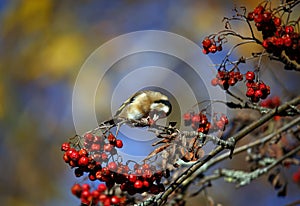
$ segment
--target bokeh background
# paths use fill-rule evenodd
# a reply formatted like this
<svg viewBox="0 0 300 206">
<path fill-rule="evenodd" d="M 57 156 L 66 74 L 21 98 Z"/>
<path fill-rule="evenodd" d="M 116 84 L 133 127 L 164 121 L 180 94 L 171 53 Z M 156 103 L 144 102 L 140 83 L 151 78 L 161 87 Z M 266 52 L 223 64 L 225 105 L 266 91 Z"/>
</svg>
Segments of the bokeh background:
<svg viewBox="0 0 300 206">
<path fill-rule="evenodd" d="M 105 42 L 119 35 L 134 31 L 153 29 L 174 32 L 200 44 L 202 38 L 210 33 L 222 29 L 223 25 L 221 21 L 224 16 L 231 16 L 231 12 L 234 5 L 245 5 L 252 9 L 257 5 L 258 1 L 208 0 L 114 0 L 110 1 L 102 0 L 11 0 L 0 0 L 0 136 L 0 205 L 19 206 L 46 205 L 44 206 L 79 205 L 79 201 L 70 194 L 70 188 L 75 181 L 73 173 L 63 161 L 59 145 L 75 133 L 72 117 L 72 91 L 76 78 L 81 66 L 89 55 Z M 256 181 L 250 186 L 236 190 L 232 184 L 224 184 L 221 179 L 209 192 L 215 201 L 228 205 L 253 205 L 253 201 L 258 205 L 282 205 L 297 199 L 297 187 L 293 185 L 286 198 L 277 198 L 272 186 L 265 182 Z M 283 80 L 293 78 L 287 86 L 297 94 L 295 83 L 299 76 L 293 74 L 289 77 L 282 75 Z M 189 200 L 188 205 L 197 205 L 197 197 Z"/>
</svg>

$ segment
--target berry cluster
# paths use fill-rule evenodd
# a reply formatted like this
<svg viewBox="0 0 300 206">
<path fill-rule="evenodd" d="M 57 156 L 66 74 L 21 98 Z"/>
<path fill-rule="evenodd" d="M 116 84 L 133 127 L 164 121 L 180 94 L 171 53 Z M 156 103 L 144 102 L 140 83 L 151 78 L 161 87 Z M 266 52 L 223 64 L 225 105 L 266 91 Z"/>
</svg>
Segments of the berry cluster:
<svg viewBox="0 0 300 206">
<path fill-rule="evenodd" d="M 169 176 L 164 172 L 157 170 L 155 166 L 144 163 L 145 164 L 140 165 L 136 163 L 132 169 L 129 168 L 128 163 L 124 164 L 120 162 L 114 161 L 114 157 L 117 153 L 116 148 L 122 148 L 123 142 L 119 140 L 110 132 L 107 137 L 105 135 L 101 136 L 97 136 L 91 133 L 86 133 L 84 136 L 84 143 L 83 141 L 84 148 L 80 148 L 76 149 L 69 144 L 71 143 L 63 143 L 61 149 L 64 153 L 63 158 L 65 162 L 69 164 L 73 168 L 75 168 L 74 172 L 76 177 L 80 177 L 84 175 L 84 173 L 88 173 L 89 180 L 93 181 L 98 180 L 105 183 L 107 188 L 112 188 L 118 184 L 122 191 L 127 191 L 128 194 L 133 195 L 137 193 L 150 192 L 148 193 L 156 194 L 164 191 L 164 187 L 161 183 L 162 176 L 167 177 Z M 103 199 L 103 195 L 96 199 L 91 193 L 98 193 L 86 191 L 77 185 L 74 190 L 76 189 L 76 196 L 80 198 L 83 204 L 92 205 L 98 201 L 104 202 L 109 202 L 115 204 L 117 198 L 108 196 Z"/>
<path fill-rule="evenodd" d="M 84 205 L 97 205 L 100 201 L 104 206 L 117 205 L 126 205 L 126 198 L 122 197 L 119 197 L 115 195 L 108 195 L 104 193 L 107 189 L 105 185 L 103 184 L 99 184 L 97 188 L 97 189 L 91 191 L 91 188 L 89 184 L 81 184 L 83 185 L 78 184 L 74 184 L 71 189 L 72 194 L 81 199 L 81 204 Z"/>
<path fill-rule="evenodd" d="M 252 102 L 257 102 L 261 99 L 265 99 L 270 93 L 270 87 L 265 84 L 262 81 L 258 82 L 254 82 L 255 76 L 254 72 L 250 71 L 248 71 L 245 76 L 246 76 L 247 84 L 246 82 L 247 89 L 248 87 L 246 94 L 247 97 L 250 97 Z"/>
<path fill-rule="evenodd" d="M 294 25 L 282 25 L 282 21 L 281 18 L 275 16 L 272 12 L 268 11 L 262 6 L 258 6 L 252 12 L 248 13 L 247 19 L 250 21 L 254 21 L 256 26 L 258 30 L 262 32 L 263 38 L 264 40 L 262 44 L 265 49 L 270 53 L 272 53 L 277 56 L 281 55 L 282 51 L 285 51 L 286 55 L 292 60 L 296 60 L 300 64 L 300 37 L 299 33 L 294 31 Z"/>
<path fill-rule="evenodd" d="M 202 42 L 203 50 L 201 51 L 205 54 L 212 53 L 218 52 L 216 51 L 221 51 L 222 49 L 222 43 L 220 40 L 218 46 L 215 41 L 213 40 L 215 39 L 207 38 L 209 37 L 205 38 Z"/>
<path fill-rule="evenodd" d="M 281 19 L 277 17 L 276 17 L 269 11 L 265 10 L 265 9 L 263 6 L 259 5 L 253 11 L 248 13 L 247 19 L 250 21 L 254 21 L 255 23 L 255 25 L 258 31 L 262 31 L 263 37 L 264 39 L 273 35 L 276 31 L 276 27 L 279 27 L 281 24 Z"/>
<path fill-rule="evenodd" d="M 211 124 L 208 120 L 207 116 L 204 114 L 200 112 L 201 113 L 188 112 L 183 115 L 184 122 L 185 126 L 191 126 L 193 130 L 206 134 L 211 130 L 213 131 L 216 130 L 224 130 L 226 125 L 228 124 L 228 118 L 223 114 L 219 115 L 216 113 L 215 113 L 213 118 L 212 119 L 213 123 Z"/>
<path fill-rule="evenodd" d="M 260 103 L 260 106 L 273 109 L 274 108 L 278 107 L 279 105 L 280 107 L 281 102 L 280 98 L 278 96 L 274 96 L 274 97 L 269 98 L 265 100 Z"/>
<path fill-rule="evenodd" d="M 144 164 L 140 165 L 135 163 L 134 167 L 134 171 L 133 171 L 129 174 L 125 174 L 119 175 L 120 179 L 124 178 L 123 179 L 123 181 L 120 181 L 120 188 L 122 191 L 126 191 L 131 195 L 138 193 L 148 192 L 152 194 L 157 194 L 165 190 L 164 186 L 161 182 L 161 180 L 163 176 L 168 177 L 168 174 L 161 171 L 156 171 L 156 170 L 155 166 L 151 166 L 148 164 Z"/>
<path fill-rule="evenodd" d="M 206 134 L 207 134 L 211 127 L 211 123 L 208 120 L 205 114 L 201 113 L 202 112 L 198 113 L 190 112 L 188 113 L 186 113 L 183 115 L 184 123 L 185 126 L 190 126 L 194 129 L 193 130 Z"/>
<path fill-rule="evenodd" d="M 229 121 L 226 115 L 224 114 L 219 114 L 215 113 L 212 119 L 213 122 L 212 127 L 213 125 L 212 129 L 215 130 L 225 130 L 225 126 L 229 123 Z"/>
<path fill-rule="evenodd" d="M 280 106 L 281 102 L 279 97 L 277 96 L 273 96 L 275 97 L 269 98 L 265 100 L 260 103 L 260 106 L 273 109 L 279 106 Z M 277 116 L 274 116 L 274 120 L 280 120 L 281 117 L 279 115 L 275 115 Z"/>
<path fill-rule="evenodd" d="M 243 79 L 243 75 L 238 71 L 229 71 L 231 72 L 225 71 L 218 71 L 216 78 L 212 79 L 211 82 L 212 85 L 215 86 L 219 85 L 219 86 L 225 90 L 226 90 L 230 87 L 228 86 L 234 86 L 238 81 L 242 81 Z"/>
<path fill-rule="evenodd" d="M 91 133 L 86 133 L 84 136 L 84 146 L 91 155 L 94 160 L 101 163 L 103 162 L 107 162 L 108 158 L 116 154 L 117 153 L 116 148 L 122 148 L 123 144 L 122 140 L 118 139 L 111 133 L 109 133 L 107 137 L 103 135 L 104 136 L 98 136 L 94 135 Z"/>
</svg>

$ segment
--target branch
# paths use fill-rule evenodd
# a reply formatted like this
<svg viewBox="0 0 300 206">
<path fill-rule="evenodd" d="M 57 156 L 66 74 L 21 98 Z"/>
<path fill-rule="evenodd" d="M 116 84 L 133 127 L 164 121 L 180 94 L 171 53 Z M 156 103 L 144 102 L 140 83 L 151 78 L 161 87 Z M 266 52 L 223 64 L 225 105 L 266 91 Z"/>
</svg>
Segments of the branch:
<svg viewBox="0 0 300 206">
<path fill-rule="evenodd" d="M 300 151 L 300 144 L 299 146 L 295 148 L 289 152 L 278 159 L 273 161 L 272 162 L 269 166 L 262 168 L 257 169 L 249 173 L 242 171 L 233 170 L 223 169 L 216 171 L 217 174 L 221 174 L 220 175 L 230 179 L 230 182 L 238 182 L 238 187 L 247 185 L 248 184 L 253 180 L 265 174 L 271 170 L 277 165 L 287 158 L 295 154 Z"/>
<path fill-rule="evenodd" d="M 149 205 L 155 201 L 156 205 L 161 205 L 166 202 L 169 195 L 173 192 L 188 178 L 192 175 L 201 167 L 222 151 L 224 150 L 224 146 L 218 146 L 217 148 L 213 150 L 203 159 L 198 161 L 193 165 L 190 167 L 167 188 L 164 192 L 159 195 L 153 200 L 153 198 L 150 198 L 154 201 L 149 201 L 149 204 L 144 204 L 145 202 L 140 205 Z M 237 142 L 252 131 L 266 122 L 276 115 L 290 108 L 290 105 L 296 105 L 300 104 L 300 95 L 292 100 L 270 111 L 259 119 L 246 127 L 231 137 L 234 141 L 235 143 Z M 229 153 L 229 157 L 233 154 L 233 150 Z"/>
</svg>

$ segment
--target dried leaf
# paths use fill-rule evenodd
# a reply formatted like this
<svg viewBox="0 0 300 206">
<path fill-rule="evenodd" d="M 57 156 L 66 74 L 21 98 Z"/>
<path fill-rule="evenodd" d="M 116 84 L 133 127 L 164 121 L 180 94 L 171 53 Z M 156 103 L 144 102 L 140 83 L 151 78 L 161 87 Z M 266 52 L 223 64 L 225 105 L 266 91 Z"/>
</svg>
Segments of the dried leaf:
<svg viewBox="0 0 300 206">
<path fill-rule="evenodd" d="M 157 148 L 148 155 L 145 159 L 146 160 L 147 160 L 151 158 L 165 149 L 171 145 L 172 144 L 166 144 L 164 145 L 163 145 Z"/>
</svg>

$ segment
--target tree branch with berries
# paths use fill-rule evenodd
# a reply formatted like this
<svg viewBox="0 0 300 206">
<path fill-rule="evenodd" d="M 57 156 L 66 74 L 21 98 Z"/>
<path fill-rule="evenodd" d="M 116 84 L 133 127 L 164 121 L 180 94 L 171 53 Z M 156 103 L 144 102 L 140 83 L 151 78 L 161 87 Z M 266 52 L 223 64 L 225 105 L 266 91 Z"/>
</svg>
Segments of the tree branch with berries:
<svg viewBox="0 0 300 206">
<path fill-rule="evenodd" d="M 300 183 L 300 152 L 300 95 L 294 95 L 282 103 L 280 97 L 276 96 L 270 97 L 271 87 L 263 81 L 260 75 L 262 59 L 281 62 L 284 69 L 297 73 L 300 69 L 300 47 L 299 18 L 294 20 L 290 17 L 298 8 L 300 0 L 287 0 L 274 8 L 270 1 L 265 1 L 249 12 L 245 7 L 235 8 L 233 17 L 224 17 L 225 29 L 210 35 L 202 40 L 203 53 L 207 55 L 222 51 L 224 44 L 229 42 L 232 37 L 240 40 L 226 54 L 220 64 L 216 64 L 217 74 L 211 81 L 212 86 L 218 87 L 231 97 L 233 101 L 213 100 L 200 102 L 198 106 L 202 108 L 200 112 L 190 111 L 183 115 L 184 126 L 190 130 L 181 130 L 177 122 L 171 122 L 166 126 L 156 124 L 156 119 L 149 117 L 145 119 L 135 121 L 122 118 L 115 118 L 113 122 L 105 121 L 96 128 L 81 135 L 76 135 L 67 142 L 62 144 L 63 160 L 74 170 L 74 174 L 77 178 L 81 178 L 82 184 L 76 183 L 71 189 L 72 194 L 79 198 L 82 205 L 140 205 L 184 205 L 190 196 L 196 196 L 213 185 L 213 181 L 221 178 L 238 186 L 245 186 L 249 184 L 256 184 L 252 181 L 263 175 L 268 175 L 268 180 L 277 192 L 277 196 L 287 196 L 287 182 L 282 177 L 281 168 L 288 168 L 292 165 L 296 165 L 299 169 L 292 177 L 296 185 Z M 142 127 L 157 138 L 156 142 L 152 144 L 153 150 L 147 157 L 139 162 L 131 160 L 126 161 L 118 151 L 126 144 L 119 137 L 118 131 L 124 124 L 133 128 Z M 242 154 L 246 154 L 245 161 L 250 168 L 235 170 L 220 168 L 211 172 L 211 168 L 228 159 L 234 160 L 236 156 Z M 234 51 L 247 44 L 253 44 L 261 46 L 261 52 L 250 53 L 248 57 L 242 56 L 232 61 Z M 210 114 L 209 110 L 213 104 L 225 104 L 234 114 L 230 119 L 224 113 L 216 113 Z M 233 20 L 243 22 L 249 30 L 250 36 L 244 35 L 235 31 L 232 25 Z M 242 64 L 247 66 L 250 60 L 258 62 L 256 68 L 243 73 L 240 68 Z M 238 83 L 245 83 L 246 89 L 241 96 L 233 93 L 232 88 L 237 88 Z M 211 142 L 216 146 L 207 153 L 202 149 Z M 191 192 L 189 188 L 193 184 L 199 185 L 199 189 Z M 214 206 L 213 199 L 207 195 L 207 200 Z"/>
</svg>

